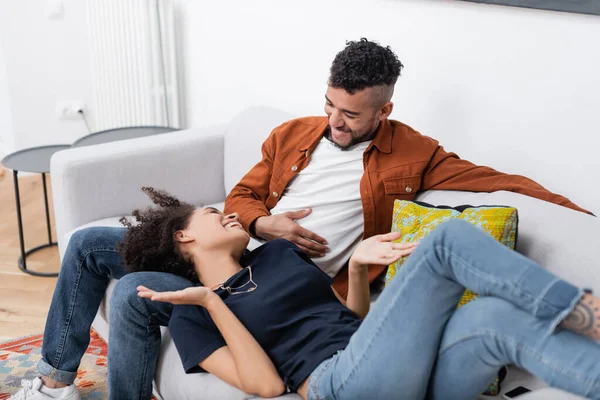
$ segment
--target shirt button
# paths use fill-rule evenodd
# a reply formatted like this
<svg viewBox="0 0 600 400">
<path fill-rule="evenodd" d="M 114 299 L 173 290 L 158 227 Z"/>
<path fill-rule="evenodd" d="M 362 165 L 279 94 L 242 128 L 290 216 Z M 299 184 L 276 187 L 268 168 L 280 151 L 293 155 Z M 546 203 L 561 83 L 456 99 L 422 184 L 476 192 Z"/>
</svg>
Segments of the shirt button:
<svg viewBox="0 0 600 400">
<path fill-rule="evenodd" d="M 291 168 L 291 170 L 295 172 L 296 170 L 297 172 L 298 167 L 295 165 L 294 164 Z"/>
<path fill-rule="evenodd" d="M 276 192 L 274 192 L 271 194 L 275 197 L 278 197 L 280 195 Z"/>
<path fill-rule="evenodd" d="M 405 189 L 405 190 L 407 193 L 411 193 L 413 190 L 411 186 L 409 184 Z"/>
</svg>

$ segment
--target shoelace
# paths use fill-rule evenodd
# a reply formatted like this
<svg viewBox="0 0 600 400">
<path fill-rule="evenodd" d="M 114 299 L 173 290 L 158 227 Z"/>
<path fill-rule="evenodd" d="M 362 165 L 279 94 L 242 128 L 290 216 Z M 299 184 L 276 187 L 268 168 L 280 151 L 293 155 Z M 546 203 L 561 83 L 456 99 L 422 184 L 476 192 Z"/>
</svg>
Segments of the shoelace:
<svg viewBox="0 0 600 400">
<path fill-rule="evenodd" d="M 19 393 L 12 399 L 16 400 L 25 400 L 29 397 L 27 396 L 31 396 L 36 393 L 35 392 L 33 388 L 33 381 L 29 380 L 21 380 L 21 384 L 23 388 L 23 391 Z"/>
</svg>

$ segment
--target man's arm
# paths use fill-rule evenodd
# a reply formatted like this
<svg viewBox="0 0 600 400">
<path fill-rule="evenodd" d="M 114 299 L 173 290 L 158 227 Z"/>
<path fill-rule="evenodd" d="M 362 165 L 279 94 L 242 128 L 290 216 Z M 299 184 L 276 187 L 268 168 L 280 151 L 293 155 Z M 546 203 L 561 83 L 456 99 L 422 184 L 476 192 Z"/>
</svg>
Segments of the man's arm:
<svg viewBox="0 0 600 400">
<path fill-rule="evenodd" d="M 478 192 L 491 192 L 503 190 L 515 192 L 550 202 L 582 212 L 590 214 L 592 213 L 581 208 L 563 196 L 551 192 L 532 180 L 523 176 L 502 173 L 488 167 L 475 165 L 467 160 L 460 159 L 455 153 L 447 152 L 439 144 L 423 175 L 421 191 L 430 190 L 460 190 Z"/>
</svg>

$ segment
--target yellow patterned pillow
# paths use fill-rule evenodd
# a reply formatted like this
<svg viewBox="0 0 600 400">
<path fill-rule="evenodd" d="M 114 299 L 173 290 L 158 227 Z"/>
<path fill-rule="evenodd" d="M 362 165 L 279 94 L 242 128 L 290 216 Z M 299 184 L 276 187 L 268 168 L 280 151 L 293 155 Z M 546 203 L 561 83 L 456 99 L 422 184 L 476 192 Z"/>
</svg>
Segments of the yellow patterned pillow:
<svg viewBox="0 0 600 400">
<path fill-rule="evenodd" d="M 469 222 L 485 231 L 497 240 L 512 249 L 516 247 L 518 216 L 516 209 L 512 207 L 494 206 L 481 206 L 475 207 L 471 206 L 449 207 L 444 206 L 436 207 L 425 203 L 400 200 L 396 200 L 394 204 L 392 227 L 391 232 L 401 232 L 402 236 L 395 242 L 406 243 L 420 241 L 429 233 L 443 222 L 452 219 L 462 219 Z M 386 286 L 393 279 L 397 271 L 404 263 L 407 257 L 403 257 L 389 266 L 386 277 Z M 474 298 L 474 294 L 467 290 L 458 305 L 463 305 Z"/>
<path fill-rule="evenodd" d="M 485 231 L 497 240 L 514 250 L 516 244 L 518 228 L 518 214 L 516 208 L 499 206 L 484 206 L 436 207 L 425 203 L 400 200 L 396 200 L 394 204 L 392 227 L 392 232 L 402 232 L 402 237 L 396 241 L 402 243 L 416 242 L 421 240 L 443 222 L 452 219 L 458 218 L 469 222 Z M 386 278 L 386 286 L 389 284 L 408 257 L 404 257 L 388 267 Z M 491 395 L 497 395 L 499 391 L 500 378 L 496 378 L 490 385 L 484 394 Z M 467 289 L 460 300 L 458 306 L 459 307 L 473 300 L 477 295 Z"/>
</svg>

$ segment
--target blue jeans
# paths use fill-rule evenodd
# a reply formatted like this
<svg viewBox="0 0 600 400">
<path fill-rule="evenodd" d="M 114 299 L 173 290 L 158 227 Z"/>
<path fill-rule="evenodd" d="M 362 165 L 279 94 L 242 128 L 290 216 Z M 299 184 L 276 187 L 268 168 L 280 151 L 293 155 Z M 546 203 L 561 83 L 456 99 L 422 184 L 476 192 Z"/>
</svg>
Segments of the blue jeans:
<svg viewBox="0 0 600 400">
<path fill-rule="evenodd" d="M 552 386 L 600 400 L 600 345 L 584 337 L 557 327 L 583 295 L 583 291 L 556 277 L 528 259 L 500 244 L 477 228 L 463 221 L 452 221 L 443 224 L 423 240 L 382 294 L 345 349 L 324 362 L 309 376 L 308 399 L 343 399 L 474 399 L 483 392 L 503 365 L 514 364 L 531 372 Z M 483 297 L 457 310 L 456 306 L 465 288 L 469 288 Z"/>
<path fill-rule="evenodd" d="M 59 382 L 70 384 L 74 382 L 81 359 L 89 343 L 89 331 L 110 278 L 120 279 L 116 286 L 110 301 L 110 326 L 108 366 L 110 399 L 150 399 L 152 392 L 152 385 L 160 344 L 160 325 L 167 325 L 173 306 L 166 303 L 156 303 L 137 296 L 137 285 L 143 285 L 159 291 L 184 289 L 192 284 L 184 278 L 166 273 L 146 272 L 127 274 L 127 270 L 122 266 L 117 246 L 124 236 L 125 228 L 93 227 L 76 232 L 71 239 L 64 257 L 47 319 L 42 349 L 42 358 L 38 364 L 38 372 Z"/>
</svg>

